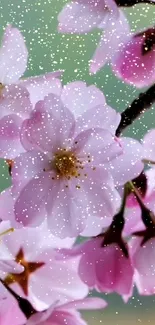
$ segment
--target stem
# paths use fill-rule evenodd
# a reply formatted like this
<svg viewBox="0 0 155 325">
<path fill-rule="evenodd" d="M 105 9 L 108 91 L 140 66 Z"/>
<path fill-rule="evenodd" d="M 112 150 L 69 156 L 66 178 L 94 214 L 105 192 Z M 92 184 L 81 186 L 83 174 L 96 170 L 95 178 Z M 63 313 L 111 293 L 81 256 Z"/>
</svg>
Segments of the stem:
<svg viewBox="0 0 155 325">
<path fill-rule="evenodd" d="M 147 110 L 151 108 L 152 105 L 155 101 L 155 84 L 154 84 L 145 92 L 144 93 L 140 93 L 139 97 L 133 101 L 121 115 L 121 121 L 116 131 L 116 136 L 120 136 L 121 133 L 129 126 L 142 114 Z"/>
</svg>

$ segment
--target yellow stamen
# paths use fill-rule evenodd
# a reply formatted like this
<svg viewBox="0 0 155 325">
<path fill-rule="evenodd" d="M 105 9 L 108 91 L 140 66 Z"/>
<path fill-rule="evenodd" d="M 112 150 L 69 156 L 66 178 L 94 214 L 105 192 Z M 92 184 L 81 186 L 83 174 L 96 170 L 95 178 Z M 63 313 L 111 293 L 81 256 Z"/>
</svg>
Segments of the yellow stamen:
<svg viewBox="0 0 155 325">
<path fill-rule="evenodd" d="M 14 231 L 14 228 L 10 228 L 5 231 L 1 233 L 0 232 L 0 236 L 2 236 Z"/>
</svg>

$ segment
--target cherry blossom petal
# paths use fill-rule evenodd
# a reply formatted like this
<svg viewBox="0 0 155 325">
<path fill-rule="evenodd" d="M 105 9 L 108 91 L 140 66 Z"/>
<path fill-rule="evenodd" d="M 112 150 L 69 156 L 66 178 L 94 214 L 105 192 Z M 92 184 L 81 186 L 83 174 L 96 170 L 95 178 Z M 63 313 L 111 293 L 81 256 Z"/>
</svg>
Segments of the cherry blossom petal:
<svg viewBox="0 0 155 325">
<path fill-rule="evenodd" d="M 61 91 L 61 83 L 59 79 L 57 79 L 61 76 L 62 72 L 63 71 L 57 71 L 55 72 L 47 73 L 43 75 L 34 77 L 30 77 L 22 80 L 20 80 L 20 84 L 28 89 L 30 96 L 31 102 L 33 106 L 34 107 L 37 102 L 41 100 L 50 93 L 52 93 L 56 95 L 60 95 Z"/>
<path fill-rule="evenodd" d="M 28 117 L 32 109 L 32 106 L 29 98 L 29 94 L 26 88 L 22 87 L 19 85 L 10 85 L 3 88 L 0 100 L 0 118 L 2 118 L 7 115 L 10 114 L 17 114 L 19 117 L 24 118 Z"/>
<path fill-rule="evenodd" d="M 104 216 L 101 218 L 96 217 L 98 216 L 93 215 L 89 215 L 86 222 L 85 227 L 84 229 L 80 235 L 84 237 L 89 237 L 96 236 L 100 234 L 104 228 L 107 228 L 111 223 L 113 218 Z"/>
<path fill-rule="evenodd" d="M 79 233 L 83 231 L 86 225 L 86 219 L 93 215 L 99 217 L 109 218 L 113 215 L 120 204 L 120 198 L 117 191 L 114 188 L 113 183 L 110 177 L 107 172 L 103 169 L 99 171 L 98 170 L 93 172 L 91 169 L 85 169 L 87 176 L 85 180 L 79 178 L 74 180 L 73 179 L 63 184 L 62 182 L 57 194 L 52 193 L 55 191 L 49 191 L 49 196 L 46 208 L 49 216 L 48 220 L 49 226 L 53 234 L 57 236 L 62 238 L 66 236 L 71 237 L 75 237 Z"/>
<path fill-rule="evenodd" d="M 12 196 L 11 193 L 11 188 L 10 188 L 0 193 L 0 208 L 1 214 L 0 218 L 5 221 L 9 220 L 11 224 L 11 226 L 14 226 L 15 217 L 14 214 L 14 205 L 15 201 L 14 201 Z"/>
<path fill-rule="evenodd" d="M 144 159 L 145 159 L 155 162 L 155 129 L 151 129 L 153 130 L 149 130 L 145 135 L 143 139 L 144 155 Z"/>
<path fill-rule="evenodd" d="M 59 148 L 65 147 L 70 140 L 70 136 L 72 135 L 74 127 L 74 118 L 72 114 L 68 109 L 64 107 L 59 97 L 55 95 L 51 94 L 46 97 L 44 101 L 38 102 L 32 114 L 30 119 L 24 122 L 22 131 L 21 132 L 21 140 L 24 147 L 28 150 L 32 150 L 35 146 L 46 152 L 48 151 L 52 157 L 52 152 L 57 152 Z"/>
<path fill-rule="evenodd" d="M 105 2 L 100 0 L 96 1 L 95 0 L 91 1 L 91 4 L 89 0 L 85 1 L 81 1 L 73 2 L 73 1 L 65 5 L 61 12 L 59 13 L 58 18 L 59 24 L 58 28 L 60 32 L 69 33 L 82 33 L 87 32 L 98 26 L 102 20 L 103 20 L 106 15 L 108 10 L 106 7 Z"/>
<path fill-rule="evenodd" d="M 16 221 L 20 222 L 25 226 L 31 225 L 32 227 L 39 225 L 44 220 L 46 215 L 43 207 L 46 202 L 47 193 L 51 185 L 51 181 L 50 176 L 48 173 L 42 172 L 38 177 L 34 178 L 30 181 L 28 183 L 21 191 L 15 203 L 15 213 Z"/>
<path fill-rule="evenodd" d="M 83 82 L 72 82 L 67 85 L 63 87 L 61 98 L 64 104 L 74 115 L 76 120 L 79 125 L 76 125 L 76 132 L 80 131 L 80 132 L 86 128 L 98 127 L 110 130 L 111 129 L 114 133 L 120 122 L 120 114 L 107 105 L 105 99 L 104 94 L 96 87 L 94 85 L 88 86 Z"/>
<path fill-rule="evenodd" d="M 90 297 L 79 300 L 76 300 L 72 302 L 68 303 L 65 305 L 65 309 L 76 308 L 74 309 L 83 310 L 88 310 L 101 309 L 106 307 L 107 306 L 107 302 L 103 299 L 98 297 Z M 62 307 L 58 307 L 57 309 L 59 310 L 59 308 L 61 309 Z"/>
<path fill-rule="evenodd" d="M 53 312 L 53 313 L 49 319 L 53 324 L 58 325 L 66 325 L 67 322 L 67 325 L 86 325 L 86 323 L 81 317 L 80 313 L 79 313 L 73 309 L 74 310 L 68 310 L 62 309 L 60 312 L 60 310 Z"/>
<path fill-rule="evenodd" d="M 119 143 L 113 135 L 107 130 L 94 128 L 95 129 L 89 129 L 80 133 L 75 139 L 74 141 L 74 145 L 72 150 L 78 153 L 79 157 L 83 157 L 85 164 L 89 164 L 89 159 L 90 161 L 92 166 L 96 164 L 105 164 L 112 160 L 118 156 L 122 153 L 122 149 Z"/>
<path fill-rule="evenodd" d="M 123 150 L 123 154 L 115 158 L 117 159 L 112 160 L 107 167 L 107 168 L 111 173 L 114 179 L 114 183 L 117 185 L 121 185 L 126 183 L 126 182 L 131 180 L 137 177 L 142 171 L 144 167 L 144 166 L 141 160 L 142 160 L 143 156 L 143 149 L 141 145 L 137 140 L 129 138 L 121 138 L 120 141 Z"/>
<path fill-rule="evenodd" d="M 124 43 L 126 41 L 129 39 L 130 31 L 129 25 L 127 20 L 123 12 L 121 11 L 120 10 L 119 18 L 119 20 L 117 16 L 115 19 L 109 19 L 109 21 L 106 25 L 106 27 L 100 42 L 90 63 L 90 72 L 94 74 L 95 73 L 103 67 L 107 62 L 112 60 L 113 56 L 115 56 Z"/>
<path fill-rule="evenodd" d="M 6 159 L 12 159 L 21 153 L 25 151 L 20 141 L 20 128 L 22 123 L 22 119 L 16 115 L 14 114 L 10 115 L 8 115 L 0 119 L 0 157 Z"/>
<path fill-rule="evenodd" d="M 105 96 L 104 95 L 97 87 L 93 85 L 89 86 L 84 82 L 80 81 L 76 81 L 68 84 L 64 86 L 62 91 L 61 98 L 65 106 L 74 114 L 75 118 L 77 118 L 90 109 L 97 106 L 106 104 Z"/>
<path fill-rule="evenodd" d="M 16 191 L 20 191 L 21 187 L 21 182 L 23 187 L 24 186 L 33 178 L 38 176 L 37 175 L 43 172 L 44 170 L 49 169 L 49 164 L 48 157 L 44 154 L 40 152 L 36 151 L 31 151 L 23 153 L 14 159 L 14 161 L 12 169 L 12 181 Z"/>
<path fill-rule="evenodd" d="M 13 28 L 10 24 L 6 29 L 2 40 L 2 45 L 0 49 L 0 63 L 1 61 L 0 68 L 0 82 L 3 84 L 10 84 L 16 82 L 22 75 L 25 71 L 26 69 L 28 56 L 28 52 L 25 44 L 23 36 L 17 28 Z"/>
</svg>

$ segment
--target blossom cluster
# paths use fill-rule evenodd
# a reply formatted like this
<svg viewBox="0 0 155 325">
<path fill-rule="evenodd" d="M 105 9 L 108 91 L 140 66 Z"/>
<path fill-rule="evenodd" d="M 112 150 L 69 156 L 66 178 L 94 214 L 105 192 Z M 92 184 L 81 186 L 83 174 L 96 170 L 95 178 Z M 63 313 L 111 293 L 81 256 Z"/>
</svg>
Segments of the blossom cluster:
<svg viewBox="0 0 155 325">
<path fill-rule="evenodd" d="M 22 78 L 27 66 L 28 52 L 23 36 L 18 29 L 9 25 L 5 30 L 0 50 L 0 158 L 5 160 L 11 180 L 11 186 L 0 194 L 0 233 L 1 237 L 0 250 L 0 319 L 2 325 L 46 325 L 50 324 L 61 325 L 84 325 L 85 322 L 77 310 L 105 308 L 107 304 L 104 299 L 90 296 L 90 290 L 94 289 L 98 292 L 105 293 L 117 292 L 125 302 L 132 296 L 135 285 L 141 295 L 155 295 L 155 202 L 155 129 L 149 130 L 142 141 L 123 136 L 119 131 L 123 116 L 108 104 L 102 91 L 94 85 L 87 85 L 83 80 L 75 81 L 64 85 L 61 80 L 63 74 L 61 70 L 27 78 Z M 90 64 L 90 72 L 95 73 L 109 61 L 115 74 L 125 82 L 140 87 L 152 85 L 155 80 L 155 26 L 149 26 L 147 30 L 132 34 L 126 17 L 121 7 L 129 5 L 125 1 L 103 0 L 77 0 L 65 5 L 58 17 L 58 31 L 65 33 L 85 33 L 95 28 L 103 30 L 103 36 Z M 77 243 L 78 235 L 83 238 L 82 243 Z M 149 107 L 155 100 L 155 96 L 149 100 Z M 155 2 L 150 0 L 150 6 Z M 125 115 L 124 127 L 127 119 Z"/>
</svg>

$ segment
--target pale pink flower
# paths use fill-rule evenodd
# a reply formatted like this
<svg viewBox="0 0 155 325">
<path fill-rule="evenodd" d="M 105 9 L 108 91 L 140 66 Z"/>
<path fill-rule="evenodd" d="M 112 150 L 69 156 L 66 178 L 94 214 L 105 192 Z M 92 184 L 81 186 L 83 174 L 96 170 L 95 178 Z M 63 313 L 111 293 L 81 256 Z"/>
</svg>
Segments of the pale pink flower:
<svg viewBox="0 0 155 325">
<path fill-rule="evenodd" d="M 35 314 L 27 321 L 26 325 L 46 325 L 50 324 L 61 325 L 86 325 L 86 322 L 82 319 L 80 313 L 76 310 L 88 310 L 101 309 L 106 308 L 107 304 L 104 300 L 100 298 L 95 297 L 93 298 L 85 298 L 81 300 L 77 300 L 70 303 L 65 304 L 58 307 L 53 305 L 47 310 L 46 311 Z"/>
<path fill-rule="evenodd" d="M 28 228 L 24 229 L 16 230 L 12 233 L 5 236 L 4 242 L 11 254 L 13 255 L 17 265 L 24 267 L 24 271 L 19 274 L 15 271 L 7 273 L 3 271 L 1 275 L 6 284 L 10 286 L 17 294 L 29 300 L 35 309 L 39 311 L 46 309 L 54 302 L 57 300 L 60 304 L 66 303 L 76 299 L 82 299 L 87 295 L 88 291 L 87 287 L 80 279 L 77 272 L 79 263 L 79 258 L 74 258 L 68 262 L 59 258 L 59 251 L 55 249 L 56 243 L 55 244 L 56 239 L 51 238 L 48 231 L 41 227 L 41 228 L 32 229 Z M 58 240 L 57 249 L 60 245 L 60 240 Z"/>
<path fill-rule="evenodd" d="M 14 165 L 12 171 L 13 189 L 19 196 L 15 204 L 15 208 L 16 220 L 26 225 L 36 225 L 42 222 L 43 213 L 48 216 L 48 226 L 55 235 L 65 237 L 65 236 L 76 237 L 85 227 L 85 220 L 91 215 L 102 217 L 112 217 L 120 203 L 118 194 L 114 187 L 112 176 L 108 170 L 108 164 L 118 155 L 122 154 L 122 149 L 114 134 L 120 119 L 120 115 L 106 105 L 104 96 L 98 89 L 93 86 L 87 88 L 85 84 L 81 83 L 75 83 L 65 87 L 60 98 L 51 94 L 42 101 L 38 102 L 35 109 L 32 113 L 31 118 L 23 123 L 23 127 L 21 135 L 22 145 L 29 151 L 23 154 L 14 160 Z M 67 109 L 72 104 L 72 111 Z"/>
<path fill-rule="evenodd" d="M 101 26 L 101 28 L 108 23 L 109 20 L 113 20 L 115 18 L 119 16 L 119 10 L 114 0 L 73 0 L 65 5 L 61 12 L 59 13 L 58 18 L 59 23 L 58 28 L 60 32 L 69 33 L 84 33 L 90 31 L 95 28 Z"/>
</svg>

